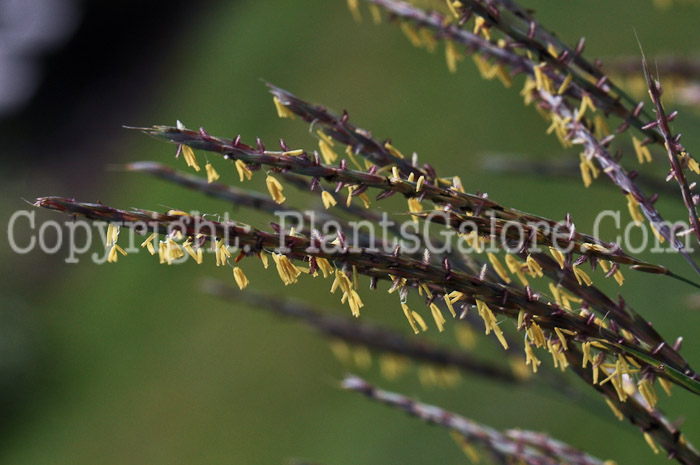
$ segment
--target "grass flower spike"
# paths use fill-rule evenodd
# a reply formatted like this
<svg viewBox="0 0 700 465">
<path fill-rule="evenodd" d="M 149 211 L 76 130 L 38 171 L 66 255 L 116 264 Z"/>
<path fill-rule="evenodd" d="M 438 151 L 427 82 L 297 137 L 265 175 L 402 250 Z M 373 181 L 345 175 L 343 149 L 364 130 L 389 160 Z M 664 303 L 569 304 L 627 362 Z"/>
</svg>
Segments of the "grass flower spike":
<svg viewBox="0 0 700 465">
<path fill-rule="evenodd" d="M 634 292 L 626 282 L 642 280 L 650 286 L 670 283 L 698 288 L 698 276 L 690 278 L 670 267 L 665 256 L 630 253 L 627 245 L 585 231 L 598 228 L 563 211 L 559 220 L 541 215 L 552 206 L 535 203 L 526 212 L 508 205 L 502 192 L 488 195 L 455 172 L 446 173 L 424 160 L 399 135 L 378 137 L 344 111 L 337 113 L 268 83 L 276 115 L 308 128 L 308 146 L 276 142 L 234 134 L 220 136 L 181 125 L 132 128 L 173 146 L 191 170 L 169 167 L 161 161 L 134 161 L 121 169 L 155 178 L 231 205 L 234 218 L 164 208 L 163 212 L 50 196 L 36 198 L 33 205 L 108 225 L 100 246 L 106 247 L 106 262 L 136 260 L 134 249 L 156 265 L 201 266 L 213 273 L 232 268 L 233 281 L 205 280 L 204 291 L 233 304 L 243 303 L 298 322 L 329 340 L 332 353 L 351 369 L 372 370 L 394 382 L 413 375 L 426 388 L 469 389 L 467 378 L 506 385 L 514 397 L 523 389 L 546 390 L 584 410 L 615 418 L 638 430 L 637 443 L 684 465 L 700 465 L 700 454 L 681 430 L 681 423 L 664 414 L 666 395 L 677 392 L 689 402 L 699 401 L 700 377 L 677 338 L 673 343 L 644 315 L 645 302 L 633 293 L 632 305 L 620 293 Z M 528 171 L 581 178 L 583 200 L 602 195 L 598 185 L 610 184 L 610 205 L 621 205 L 631 225 L 651 228 L 652 235 L 683 257 L 695 272 L 700 270 L 681 239 L 700 239 L 695 178 L 700 166 L 669 124 L 678 116 L 664 107 L 661 85 L 642 55 L 639 78 L 652 103 L 638 101 L 618 82 L 631 73 L 618 63 L 618 78 L 584 53 L 584 40 L 568 45 L 515 0 L 449 0 L 443 1 L 347 0 L 353 19 L 395 23 L 412 46 L 432 52 L 443 46 L 448 73 L 471 73 L 519 90 L 523 101 L 545 119 L 540 136 L 552 135 L 573 158 L 560 171 L 553 163 L 501 162 L 503 171 Z M 471 460 L 534 465 L 612 465 L 546 434 L 519 429 L 499 430 L 453 412 L 377 387 L 359 376 L 347 375 L 339 386 L 444 429 Z M 662 191 L 665 202 L 658 204 L 643 181 L 663 159 L 664 169 L 658 178 L 676 187 Z M 674 200 L 688 225 L 683 229 L 663 220 Z M 307 298 L 301 301 L 275 294 L 274 285 L 288 293 L 288 287 L 302 287 Z M 117 245 L 120 231 L 141 235 L 134 248 Z M 269 290 L 257 273 L 274 273 Z M 265 175 L 265 188 L 252 177 L 257 171 Z M 202 174 L 194 151 L 206 161 Z M 459 168 L 461 153 L 455 153 L 453 167 Z M 453 121 L 455 134 L 461 134 L 461 123 Z M 295 219 L 281 222 L 280 211 Z M 670 307 L 664 313 L 674 317 L 678 310 Z M 379 298 L 391 299 L 391 304 L 376 304 Z M 310 303 L 317 295 L 324 305 Z M 582 435 L 576 447 L 587 445 Z"/>
</svg>

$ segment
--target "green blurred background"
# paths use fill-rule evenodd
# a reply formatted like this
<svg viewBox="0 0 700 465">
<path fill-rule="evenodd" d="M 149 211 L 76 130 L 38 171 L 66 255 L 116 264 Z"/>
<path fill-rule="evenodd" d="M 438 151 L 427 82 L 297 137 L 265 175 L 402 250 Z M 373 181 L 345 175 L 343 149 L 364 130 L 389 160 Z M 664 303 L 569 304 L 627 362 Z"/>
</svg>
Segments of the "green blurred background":
<svg viewBox="0 0 700 465">
<path fill-rule="evenodd" d="M 534 178 L 483 172 L 485 153 L 506 153 L 544 159 L 579 157 L 575 151 L 564 152 L 532 109 L 523 107 L 518 91 L 479 78 L 472 62 L 464 61 L 456 75 L 448 74 L 441 51 L 432 55 L 412 47 L 395 25 L 355 24 L 343 0 L 240 1 L 151 8 L 146 23 L 153 31 L 135 39 L 129 23 L 142 15 L 136 2 L 126 2 L 115 37 L 64 63 L 62 54 L 51 55 L 50 80 L 59 72 L 69 91 L 53 84 L 54 103 L 3 121 L 5 167 L 0 173 L 3 217 L 8 217 L 38 195 L 61 195 L 123 207 L 170 208 L 239 215 L 254 226 L 265 227 L 269 219 L 151 179 L 107 169 L 113 164 L 150 159 L 175 165 L 172 147 L 119 127 L 123 125 L 173 124 L 177 118 L 190 127 L 204 126 L 211 134 L 262 139 L 272 146 L 282 136 L 290 146 L 314 147 L 304 123 L 278 119 L 261 78 L 336 110 L 348 109 L 354 122 L 409 153 L 415 151 L 443 173 L 460 175 L 468 191 L 484 191 L 505 205 L 561 220 L 570 211 L 579 231 L 589 231 L 599 209 L 625 209 L 624 198 L 603 179 L 586 191 L 579 180 Z M 337 382 L 346 370 L 332 355 L 325 340 L 297 323 L 283 321 L 259 310 L 208 297 L 199 290 L 204 276 L 233 282 L 228 268 L 184 266 L 162 267 L 144 253 L 122 258 L 117 265 L 95 265 L 85 255 L 77 266 L 64 263 L 65 251 L 50 257 L 37 251 L 20 257 L 5 246 L 1 257 L 0 384 L 3 409 L 0 461 L 10 464 L 236 463 L 257 464 L 285 463 L 289 458 L 308 458 L 326 464 L 463 463 L 467 460 L 445 432 L 338 389 Z M 466 376 L 457 389 L 425 389 L 412 372 L 399 382 L 383 381 L 374 367 L 363 374 L 382 385 L 443 406 L 498 428 L 519 427 L 544 431 L 596 455 L 626 464 L 666 462 L 662 456 L 654 457 L 634 427 L 616 421 L 604 405 L 599 410 L 582 408 L 542 386 L 517 389 Z M 639 56 L 635 29 L 648 56 L 697 52 L 699 7 L 682 4 L 670 10 L 655 10 L 650 0 L 592 0 L 585 2 L 524 1 L 568 43 L 587 37 L 587 57 Z M 700 364 L 699 311 L 688 304 L 691 288 L 662 277 L 627 272 L 623 295 L 668 339 L 685 336 L 683 352 L 693 365 Z M 255 290 L 306 298 L 333 313 L 348 313 L 324 285 L 305 283 L 285 289 L 274 275 L 251 262 L 245 269 Z M 683 417 L 689 440 L 700 442 L 700 402 L 678 389 L 660 404 L 672 418 Z M 406 329 L 396 301 L 381 285 L 378 292 L 363 291 L 364 315 Z M 674 127 L 691 150 L 700 146 L 697 112 L 684 108 Z M 677 198 L 662 197 L 658 206 L 671 219 L 685 217 Z M 212 160 L 225 182 L 238 183 L 235 168 L 221 160 Z M 689 268 L 671 255 L 646 257 L 689 275 Z M 90 21 L 97 8 L 120 9 L 105 2 L 89 2 L 83 21 Z M 660 154 L 652 169 L 662 179 L 667 169 Z M 65 219 L 51 212 L 37 211 L 37 221 Z M 110 64 L 93 76 L 92 59 Z M 493 344 L 482 343 L 483 351 L 493 355 Z M 15 234 L 27 234 L 26 226 L 18 225 Z M 263 188 L 260 176 L 250 185 Z M 617 293 L 607 281 L 600 286 Z"/>
</svg>

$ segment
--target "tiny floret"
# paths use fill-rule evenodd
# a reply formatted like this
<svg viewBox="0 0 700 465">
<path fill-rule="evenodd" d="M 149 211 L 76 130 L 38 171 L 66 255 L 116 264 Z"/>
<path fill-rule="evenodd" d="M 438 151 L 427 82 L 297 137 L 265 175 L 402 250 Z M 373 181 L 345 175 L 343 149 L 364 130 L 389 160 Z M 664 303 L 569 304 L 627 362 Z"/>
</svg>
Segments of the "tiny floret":
<svg viewBox="0 0 700 465">
<path fill-rule="evenodd" d="M 288 108 L 274 95 L 273 101 L 279 117 L 282 118 L 287 118 L 294 119 L 295 117 L 294 113 Z"/>
<path fill-rule="evenodd" d="M 286 199 L 282 193 L 283 187 L 279 181 L 269 174 L 266 179 L 266 184 L 269 192 L 273 200 L 278 204 L 282 204 Z"/>
<path fill-rule="evenodd" d="M 239 175 L 240 179 L 241 183 L 242 182 L 246 179 L 250 180 L 251 179 L 253 174 L 252 172 L 242 160 L 236 160 L 235 165 Z"/>
<path fill-rule="evenodd" d="M 205 171 L 206 169 L 208 183 L 211 183 L 217 181 L 220 177 L 220 176 L 209 162 L 205 166 Z"/>
<path fill-rule="evenodd" d="M 198 172 L 200 171 L 200 167 L 197 161 L 192 148 L 187 145 L 181 145 L 182 149 L 182 153 L 185 160 L 187 164 L 187 166 L 192 167 Z"/>
<path fill-rule="evenodd" d="M 337 160 L 338 156 L 331 147 L 327 141 L 322 139 L 323 140 L 319 140 L 319 148 L 325 164 L 331 164 Z"/>
<path fill-rule="evenodd" d="M 146 247 L 147 249 L 151 255 L 155 255 L 155 250 L 153 244 L 154 238 L 155 240 L 156 235 L 155 233 L 151 233 L 145 241 L 141 243 L 141 247 Z"/>
<path fill-rule="evenodd" d="M 323 191 L 322 194 L 322 201 L 325 208 L 328 209 L 332 206 L 333 206 L 337 205 L 337 201 L 336 201 L 331 193 L 327 191 Z"/>
<path fill-rule="evenodd" d="M 249 284 L 249 282 L 246 276 L 243 271 L 240 267 L 234 267 L 233 270 L 234 280 L 235 278 L 236 283 L 241 290 L 245 289 Z"/>
</svg>

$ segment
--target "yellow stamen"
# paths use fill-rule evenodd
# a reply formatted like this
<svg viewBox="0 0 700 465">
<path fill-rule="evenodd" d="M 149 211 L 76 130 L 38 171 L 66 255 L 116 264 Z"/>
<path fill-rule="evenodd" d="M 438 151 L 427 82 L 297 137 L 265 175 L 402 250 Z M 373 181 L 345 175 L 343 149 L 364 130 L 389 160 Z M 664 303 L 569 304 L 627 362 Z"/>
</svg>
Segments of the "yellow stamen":
<svg viewBox="0 0 700 465">
<path fill-rule="evenodd" d="M 588 251 L 590 250 L 606 254 L 608 254 L 612 252 L 607 248 L 602 245 L 594 243 L 589 242 L 585 242 L 581 245 L 584 251 Z M 602 268 L 606 265 L 601 265 Z"/>
<path fill-rule="evenodd" d="M 337 204 L 337 202 L 334 198 L 331 193 L 327 191 L 323 191 L 322 194 L 322 201 L 325 208 L 328 209 L 332 206 L 338 205 Z"/>
<path fill-rule="evenodd" d="M 574 265 L 573 270 L 576 278 L 579 284 L 579 285 L 583 285 L 585 283 L 586 286 L 590 286 L 592 285 L 592 281 L 590 277 L 582 270 Z"/>
<path fill-rule="evenodd" d="M 650 434 L 644 431 L 643 435 L 645 440 L 654 453 L 655 454 L 659 454 L 659 450 L 654 440 Z"/>
<path fill-rule="evenodd" d="M 415 334 L 417 334 L 420 332 L 417 324 L 416 321 L 407 305 L 402 303 L 401 306 L 405 316 L 409 323 Z"/>
<path fill-rule="evenodd" d="M 205 166 L 207 177 L 208 183 L 211 183 L 217 181 L 220 177 L 220 176 L 209 162 Z"/>
<path fill-rule="evenodd" d="M 508 363 L 514 376 L 519 380 L 529 380 L 532 376 L 532 372 L 527 367 L 526 359 L 516 354 L 511 354 L 513 355 L 508 356 Z"/>
<path fill-rule="evenodd" d="M 447 40 L 446 44 L 445 55 L 448 68 L 449 71 L 454 74 L 457 70 L 457 62 L 463 60 L 462 56 L 453 42 Z"/>
<path fill-rule="evenodd" d="M 589 165 L 584 154 L 583 153 L 579 155 L 581 160 L 579 165 L 582 178 L 585 187 L 588 188 L 592 183 L 592 178 Z"/>
<path fill-rule="evenodd" d="M 536 90 L 540 91 L 544 89 L 544 80 L 543 78 L 544 74 L 542 70 L 545 65 L 546 67 L 546 63 L 541 63 L 533 67 L 533 69 L 535 80 Z"/>
<path fill-rule="evenodd" d="M 362 20 L 361 14 L 359 10 L 358 0 L 347 0 L 347 4 L 350 11 L 353 17 L 356 22 L 360 23 Z"/>
<path fill-rule="evenodd" d="M 525 343 L 526 365 L 531 365 L 532 371 L 536 374 L 538 370 L 538 366 L 542 363 L 535 355 L 531 345 L 526 341 Z"/>
<path fill-rule="evenodd" d="M 529 338 L 538 348 L 546 346 L 546 340 L 543 332 L 540 326 L 536 323 L 532 322 L 527 330 L 527 334 Z"/>
<path fill-rule="evenodd" d="M 370 201 L 366 193 L 363 193 L 359 195 L 359 196 L 362 201 L 364 206 L 366 209 L 370 208 Z"/>
<path fill-rule="evenodd" d="M 437 47 L 437 41 L 435 37 L 431 31 L 424 27 L 418 30 L 418 32 L 426 49 L 430 53 L 434 53 Z"/>
<path fill-rule="evenodd" d="M 451 430 L 450 434 L 454 441 L 459 445 L 463 452 L 472 463 L 476 464 L 480 462 L 481 458 L 472 444 L 469 443 L 461 433 L 455 430 Z M 450 1 L 451 0 L 447 0 L 449 5 Z"/>
<path fill-rule="evenodd" d="M 558 89 L 557 92 L 558 95 L 561 95 L 565 93 L 571 83 L 573 78 L 573 74 L 568 74 Z"/>
<path fill-rule="evenodd" d="M 457 10 L 457 8 L 459 8 L 463 6 L 461 2 L 458 0 L 446 0 L 447 5 L 450 11 L 453 15 L 455 18 L 459 19 L 461 16 Z"/>
<path fill-rule="evenodd" d="M 583 355 L 582 362 L 582 368 L 586 368 L 588 362 L 594 363 L 593 362 L 593 358 L 591 352 L 591 343 L 589 342 L 586 342 L 582 343 L 582 351 Z"/>
<path fill-rule="evenodd" d="M 381 356 L 379 362 L 381 375 L 388 380 L 393 380 L 397 379 L 408 370 L 410 363 L 405 357 L 387 354 Z"/>
<path fill-rule="evenodd" d="M 510 76 L 503 65 L 497 64 L 492 68 L 492 72 L 506 88 L 510 88 L 512 85 L 512 80 Z"/>
<path fill-rule="evenodd" d="M 245 289 L 249 284 L 249 282 L 243 271 L 240 267 L 234 267 L 233 270 L 234 279 L 241 290 Z"/>
<path fill-rule="evenodd" d="M 348 145 L 345 151 L 351 161 L 355 167 L 359 170 L 363 170 L 362 166 L 360 164 L 357 160 L 355 156 L 354 151 L 352 146 Z"/>
<path fill-rule="evenodd" d="M 116 263 L 118 258 L 118 256 L 116 248 L 116 244 L 113 244 L 108 255 L 107 262 L 110 263 Z"/>
<path fill-rule="evenodd" d="M 190 239 L 188 239 L 183 245 L 183 247 L 192 258 L 197 264 L 201 264 L 203 260 L 203 253 L 201 249 L 201 248 L 196 250 L 196 251 L 192 248 Z"/>
<path fill-rule="evenodd" d="M 330 263 L 327 259 L 321 257 L 317 257 L 316 262 L 318 269 L 320 269 L 322 273 L 324 278 L 325 278 L 333 273 L 333 268 Z"/>
<path fill-rule="evenodd" d="M 565 265 L 565 258 L 562 252 L 554 247 L 549 247 L 549 251 L 552 256 L 557 262 L 561 269 L 564 269 Z"/>
<path fill-rule="evenodd" d="M 597 114 L 594 119 L 594 124 L 595 130 L 594 135 L 599 141 L 610 134 L 610 130 L 605 119 L 601 114 Z"/>
<path fill-rule="evenodd" d="M 568 350 L 568 348 L 567 341 L 563 333 L 560 328 L 556 327 L 555 328 L 555 332 L 564 350 Z"/>
<path fill-rule="evenodd" d="M 531 255 L 528 255 L 526 261 L 530 274 L 533 277 L 543 277 L 543 272 L 541 267 Z"/>
<path fill-rule="evenodd" d="M 319 129 L 315 132 L 320 138 L 321 140 L 325 141 L 327 145 L 334 148 L 335 144 L 331 137 L 328 136 L 323 130 Z"/>
<path fill-rule="evenodd" d="M 594 112 L 597 110 L 592 100 L 588 94 L 583 94 L 577 116 L 576 117 L 576 121 L 581 121 L 585 114 L 587 109 L 590 108 Z"/>
<path fill-rule="evenodd" d="M 444 330 L 444 324 L 446 321 L 443 316 L 439 308 L 432 302 L 430 305 L 432 316 L 440 333 Z"/>
<path fill-rule="evenodd" d="M 126 256 L 127 254 L 125 250 L 115 243 L 114 243 L 108 255 L 108 260 L 106 260 L 110 263 L 116 263 L 118 259 L 118 253 L 123 254 L 121 255 Z"/>
<path fill-rule="evenodd" d="M 270 175 L 268 175 L 266 179 L 266 184 L 269 192 L 273 200 L 278 204 L 282 204 L 286 199 L 282 194 L 283 186 L 275 178 Z"/>
<path fill-rule="evenodd" d="M 278 114 L 278 117 L 283 118 L 287 118 L 294 119 L 295 117 L 294 113 L 288 108 L 274 95 L 273 101 Z"/>
<path fill-rule="evenodd" d="M 296 283 L 301 273 L 298 269 L 285 255 L 273 253 L 272 256 L 276 266 L 279 275 L 285 286 L 291 284 Z"/>
<path fill-rule="evenodd" d="M 688 162 L 688 168 L 692 171 L 697 174 L 700 174 L 700 165 L 697 161 L 692 158 L 689 157 Z"/>
<path fill-rule="evenodd" d="M 455 327 L 455 335 L 458 343 L 463 349 L 471 350 L 475 348 L 477 344 L 478 339 L 471 325 L 463 324 L 456 324 Z"/>
<path fill-rule="evenodd" d="M 379 7 L 375 4 L 370 4 L 369 7 L 370 11 L 373 21 L 375 25 L 381 24 L 382 19 L 381 14 Z"/>
<path fill-rule="evenodd" d="M 345 292 L 341 301 L 343 304 L 346 298 L 351 309 L 351 314 L 355 317 L 360 317 L 360 308 L 364 306 L 358 294 L 354 289 L 350 289 L 349 291 Z"/>
<path fill-rule="evenodd" d="M 661 234 L 656 228 L 654 225 L 655 224 L 650 224 L 652 231 L 655 236 L 659 242 L 660 243 L 664 243 L 665 241 L 665 239 Z"/>
<path fill-rule="evenodd" d="M 183 257 L 184 253 L 179 245 L 172 239 L 168 238 L 165 244 L 165 258 L 168 264 L 169 265 L 176 260 Z"/>
<path fill-rule="evenodd" d="M 216 257 L 216 266 L 223 266 L 227 263 L 229 258 L 231 258 L 231 254 L 228 249 L 227 245 L 222 241 L 216 243 L 216 251 L 215 249 Z"/>
<path fill-rule="evenodd" d="M 366 370 L 370 368 L 372 364 L 372 360 L 370 351 L 366 347 L 362 346 L 356 346 L 352 353 L 354 362 L 357 367 L 362 370 Z"/>
<path fill-rule="evenodd" d="M 392 166 L 391 171 L 392 169 L 392 176 L 391 180 L 393 181 L 397 181 L 401 179 L 400 176 L 400 174 L 398 169 L 396 166 Z"/>
<path fill-rule="evenodd" d="M 159 258 L 159 264 L 163 264 L 167 262 L 166 257 L 167 244 L 163 241 L 159 241 L 159 252 L 158 250 Z"/>
<path fill-rule="evenodd" d="M 632 218 L 636 225 L 642 225 L 644 217 L 642 215 L 639 210 L 639 204 L 631 192 L 630 194 L 627 194 L 628 204 L 628 209 Z"/>
<path fill-rule="evenodd" d="M 349 207 L 351 206 L 353 197 L 353 191 L 357 188 L 354 186 L 348 186 L 348 195 L 346 201 L 346 206 Z"/>
<path fill-rule="evenodd" d="M 549 283 L 549 288 L 555 301 L 560 304 L 561 304 L 561 295 L 558 286 L 553 283 Z"/>
<path fill-rule="evenodd" d="M 331 350 L 334 356 L 340 360 L 342 364 L 349 365 L 352 360 L 352 356 L 350 348 L 344 341 L 338 339 L 331 342 L 330 345 Z"/>
<path fill-rule="evenodd" d="M 181 145 L 184 158 L 188 166 L 192 167 L 198 172 L 200 171 L 200 167 L 193 152 L 192 148 L 186 145 Z"/>
<path fill-rule="evenodd" d="M 520 93 L 520 94 L 524 99 L 524 103 L 527 107 L 534 99 L 534 95 L 533 91 L 536 90 L 536 81 L 528 77 L 526 78 L 524 86 Z"/>
<path fill-rule="evenodd" d="M 511 281 L 510 277 L 509 277 L 505 268 L 499 260 L 497 256 L 490 252 L 487 255 L 489 260 L 498 276 L 508 285 Z"/>
<path fill-rule="evenodd" d="M 400 159 L 404 159 L 405 158 L 403 154 L 391 144 L 387 142 L 384 144 L 384 148 L 392 155 Z"/>
<path fill-rule="evenodd" d="M 568 362 L 563 352 L 559 350 L 559 347 L 552 344 L 551 340 L 547 340 L 547 347 L 552 357 L 554 366 L 555 368 L 559 367 L 561 371 L 565 371 L 568 366 Z"/>
<path fill-rule="evenodd" d="M 611 400 L 606 398 L 605 400 L 607 404 L 612 411 L 615 416 L 619 421 L 623 421 L 625 418 L 621 411 L 619 410 Z"/>
<path fill-rule="evenodd" d="M 336 269 L 335 275 L 335 279 L 332 285 L 331 289 L 331 293 L 335 293 L 335 292 L 339 286 L 343 292 L 347 292 L 352 290 L 352 283 L 345 273 L 340 270 Z"/>
<path fill-rule="evenodd" d="M 118 239 L 119 229 L 119 227 L 114 225 L 110 222 L 108 225 L 106 236 L 107 237 L 106 244 L 108 246 L 112 245 L 116 243 Z"/>
<path fill-rule="evenodd" d="M 403 22 L 400 24 L 400 28 L 404 34 L 409 40 L 413 46 L 420 48 L 424 45 L 421 38 L 413 26 L 408 22 Z"/>
<path fill-rule="evenodd" d="M 155 250 L 153 244 L 154 238 L 155 240 L 156 234 L 152 233 L 145 241 L 141 243 L 141 247 L 146 247 L 149 252 L 151 255 L 155 255 Z"/>
<path fill-rule="evenodd" d="M 464 294 L 458 291 L 452 291 L 452 292 L 448 294 L 453 304 L 463 299 L 464 298 Z"/>
<path fill-rule="evenodd" d="M 491 65 L 486 59 L 479 55 L 474 54 L 476 55 L 472 55 L 472 58 L 482 78 L 489 79 L 491 78 Z"/>
<path fill-rule="evenodd" d="M 422 174 L 418 179 L 417 183 L 416 184 L 416 192 L 420 192 L 423 186 L 425 181 L 425 178 Z"/>
<path fill-rule="evenodd" d="M 639 163 L 642 164 L 646 162 L 651 162 L 652 158 L 649 150 L 647 146 L 642 145 L 642 142 L 634 136 L 632 136 L 633 146 Z"/>
<path fill-rule="evenodd" d="M 412 311 L 411 314 L 414 319 L 420 328 L 422 332 L 428 331 L 428 327 L 421 315 L 414 311 Z"/>
<path fill-rule="evenodd" d="M 476 34 L 482 33 L 484 37 L 488 40 L 490 40 L 490 33 L 488 25 L 483 17 L 477 15 L 475 19 L 473 33 Z"/>
<path fill-rule="evenodd" d="M 521 264 L 511 255 L 507 254 L 505 257 L 506 265 L 511 273 L 515 274 L 524 286 L 530 285 L 525 275 L 522 270 Z"/>
<path fill-rule="evenodd" d="M 419 213 L 423 211 L 423 208 L 419 201 L 415 198 L 409 198 L 408 201 L 408 208 L 410 213 Z M 418 216 L 416 215 L 412 215 L 413 220 L 414 222 L 418 222 Z"/>
<path fill-rule="evenodd" d="M 638 384 L 638 389 L 639 393 L 643 396 L 650 408 L 654 408 L 658 401 L 657 395 L 651 383 L 648 379 L 642 379 Z"/>
<path fill-rule="evenodd" d="M 251 179 L 253 174 L 252 172 L 243 161 L 239 159 L 235 161 L 235 166 L 238 172 L 240 178 L 240 182 L 243 182 L 246 178 L 249 180 Z"/>
<path fill-rule="evenodd" d="M 445 302 L 450 312 L 454 319 L 457 316 L 449 296 L 445 295 L 443 295 L 443 299 Z"/>
<path fill-rule="evenodd" d="M 331 164 L 337 160 L 338 156 L 333 150 L 330 145 L 323 139 L 319 141 L 319 146 L 321 154 L 326 164 Z"/>
<path fill-rule="evenodd" d="M 664 378 L 658 378 L 659 382 L 659 383 L 668 396 L 671 396 L 671 383 Z"/>
<path fill-rule="evenodd" d="M 475 299 L 478 311 L 485 324 L 485 334 L 489 334 L 493 331 L 499 341 L 502 345 L 504 349 L 508 350 L 508 345 L 499 326 L 498 325 L 495 317 L 490 309 L 485 302 Z"/>
</svg>

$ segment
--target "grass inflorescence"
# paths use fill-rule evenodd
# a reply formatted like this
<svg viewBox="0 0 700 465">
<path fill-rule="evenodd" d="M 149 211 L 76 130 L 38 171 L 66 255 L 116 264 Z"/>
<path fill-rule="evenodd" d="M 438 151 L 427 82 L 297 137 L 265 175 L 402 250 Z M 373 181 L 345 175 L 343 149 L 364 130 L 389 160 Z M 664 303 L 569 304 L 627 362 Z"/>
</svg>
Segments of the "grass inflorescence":
<svg viewBox="0 0 700 465">
<path fill-rule="evenodd" d="M 119 227 L 131 228 L 145 236 L 142 246 L 166 265 L 188 256 L 200 265 L 214 253 L 217 266 L 230 267 L 238 290 L 212 282 L 207 292 L 269 309 L 280 315 L 298 319 L 336 342 L 382 355 L 387 378 L 413 363 L 433 367 L 447 380 L 466 372 L 514 386 L 542 382 L 567 396 L 576 391 L 556 370 L 575 372 L 582 383 L 600 395 L 616 417 L 635 426 L 654 452 L 662 450 L 682 464 L 700 464 L 700 456 L 675 424 L 661 412 L 657 387 L 670 395 L 672 386 L 700 395 L 699 375 L 680 353 L 681 339 L 669 343 L 622 296 L 610 297 L 595 284 L 605 279 L 621 285 L 636 271 L 681 278 L 664 266 L 627 254 L 620 245 L 578 230 L 570 215 L 560 221 L 511 208 L 479 192 L 467 192 L 456 172 L 445 175 L 390 139 L 380 139 L 351 120 L 347 111 L 337 114 L 268 83 L 277 115 L 309 124 L 316 139 L 314 149 L 291 147 L 280 138 L 278 149 L 270 149 L 262 139 L 246 144 L 242 136 L 220 137 L 182 125 L 133 128 L 177 146 L 176 155 L 197 172 L 202 172 L 196 154 L 203 151 L 234 164 L 243 185 L 254 177 L 264 177 L 267 194 L 229 185 L 208 161 L 204 168 L 205 179 L 152 161 L 130 163 L 122 169 L 151 176 L 271 216 L 283 207 L 305 219 L 313 214 L 320 223 L 334 222 L 339 227 L 329 234 L 300 223 L 290 226 L 271 221 L 269 229 L 257 229 L 239 221 L 219 221 L 178 210 L 163 212 L 120 208 L 56 197 L 39 197 L 34 205 L 108 223 L 109 262 L 126 253 L 117 243 Z M 522 79 L 522 97 L 550 123 L 549 130 L 565 148 L 578 147 L 577 162 L 586 188 L 604 173 L 623 193 L 634 221 L 648 220 L 659 237 L 669 242 L 700 273 L 678 236 L 700 233 L 690 175 L 700 173 L 700 167 L 668 125 L 677 114 L 664 112 L 659 84 L 644 64 L 652 110 L 626 93 L 599 65 L 586 59 L 583 40 L 570 47 L 535 19 L 532 13 L 511 0 L 448 0 L 435 11 L 397 0 L 367 0 L 369 16 L 377 23 L 387 17 L 398 25 L 413 45 L 433 51 L 443 42 L 448 69 L 454 72 L 467 54 L 485 79 L 499 79 L 507 88 Z M 517 430 L 502 432 L 452 413 L 377 388 L 352 375 L 341 386 L 451 430 L 456 440 L 474 461 L 478 445 L 502 463 L 555 464 L 609 464 L 543 434 Z M 244 270 L 253 259 L 274 270 L 286 286 L 307 278 L 336 295 L 354 318 L 364 313 L 362 282 L 374 290 L 382 286 L 397 297 L 394 313 L 404 322 L 405 333 L 367 321 L 330 315 L 306 302 L 294 302 L 256 293 Z M 471 247 L 468 252 L 452 249 L 434 253 L 427 243 L 445 245 L 431 232 L 417 250 L 404 250 L 400 244 L 402 229 L 390 226 L 391 237 L 378 240 L 366 234 L 350 239 L 351 220 L 377 225 L 383 220 L 377 205 L 392 197 L 406 199 L 405 210 L 398 217 L 451 230 Z M 612 149 L 624 137 L 633 148 L 635 163 L 651 162 L 657 145 L 664 148 L 669 164 L 668 180 L 675 180 L 691 224 L 685 232 L 671 229 L 654 205 L 658 196 L 645 194 L 629 161 Z M 510 365 L 488 362 L 472 350 L 443 347 L 424 340 L 426 331 L 443 331 L 451 325 L 473 337 L 474 327 L 491 335 L 509 355 Z M 316 212 L 288 205 L 289 187 L 312 194 Z M 355 19 L 364 15 L 357 1 L 348 2 Z M 410 294 L 422 296 L 423 307 L 408 302 Z"/>
</svg>

